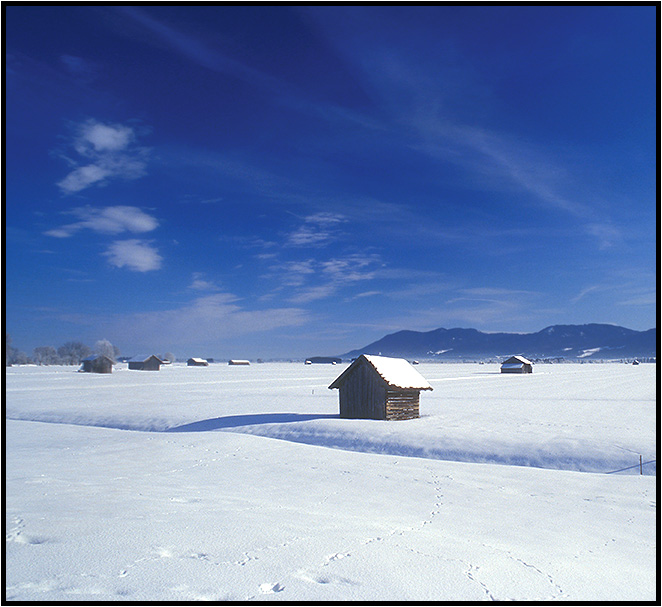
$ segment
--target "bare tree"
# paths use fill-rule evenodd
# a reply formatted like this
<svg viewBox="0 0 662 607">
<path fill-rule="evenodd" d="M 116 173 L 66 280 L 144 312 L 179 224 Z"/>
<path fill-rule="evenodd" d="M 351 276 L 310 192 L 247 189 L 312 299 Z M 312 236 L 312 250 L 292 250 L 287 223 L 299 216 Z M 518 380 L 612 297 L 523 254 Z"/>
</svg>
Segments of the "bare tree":
<svg viewBox="0 0 662 607">
<path fill-rule="evenodd" d="M 42 346 L 34 348 L 33 353 L 33 358 L 36 363 L 40 365 L 51 365 L 58 364 L 60 361 L 58 354 L 55 348 L 51 346 Z"/>
<path fill-rule="evenodd" d="M 28 364 L 32 361 L 25 352 L 21 351 L 16 348 L 11 346 L 12 340 L 10 334 L 6 333 L 6 350 L 5 354 L 6 358 L 6 366 L 10 366 L 13 364 Z"/>
<path fill-rule="evenodd" d="M 107 339 L 103 339 L 96 342 L 94 348 L 95 353 L 97 354 L 106 356 L 112 360 L 116 361 L 120 354 L 119 349 L 115 346 Z"/>
<path fill-rule="evenodd" d="M 32 362 L 31 358 L 24 352 L 19 350 L 13 347 L 10 360 L 10 364 L 16 364 L 20 365 L 24 364 L 28 364 Z"/>
<path fill-rule="evenodd" d="M 12 353 L 14 349 L 11 345 L 12 341 L 10 334 L 6 332 L 6 345 L 5 354 L 6 362 L 6 366 L 10 366 L 12 363 Z"/>
<path fill-rule="evenodd" d="M 68 364 L 73 365 L 80 364 L 82 360 L 91 354 L 91 351 L 89 347 L 79 342 L 68 342 L 58 348 L 57 352 L 61 359 L 63 364 Z"/>
</svg>

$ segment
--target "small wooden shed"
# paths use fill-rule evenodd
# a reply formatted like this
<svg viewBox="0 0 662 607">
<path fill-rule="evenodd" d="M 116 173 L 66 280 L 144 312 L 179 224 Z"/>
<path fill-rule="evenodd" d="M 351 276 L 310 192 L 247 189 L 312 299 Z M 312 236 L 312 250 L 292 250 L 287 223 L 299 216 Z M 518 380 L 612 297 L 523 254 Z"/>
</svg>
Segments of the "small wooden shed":
<svg viewBox="0 0 662 607">
<path fill-rule="evenodd" d="M 228 361 L 228 364 L 231 365 L 235 366 L 237 365 L 242 366 L 246 366 L 250 365 L 250 361 L 248 360 L 232 359 Z"/>
<path fill-rule="evenodd" d="M 160 365 L 164 363 L 160 358 L 155 355 L 152 355 L 147 357 L 143 356 L 137 356 L 129 359 L 128 364 L 128 368 L 132 370 L 151 370 L 160 371 Z"/>
<path fill-rule="evenodd" d="M 207 360 L 205 359 L 192 357 L 187 360 L 187 365 L 190 366 L 208 366 L 209 364 Z"/>
<path fill-rule="evenodd" d="M 363 419 L 396 420 L 419 418 L 419 401 L 420 391 L 433 389 L 427 381 L 404 359 L 367 355 L 361 355 L 330 385 L 328 389 L 339 389 L 340 418 Z"/>
<path fill-rule="evenodd" d="M 82 360 L 82 365 L 81 372 L 100 373 L 112 373 L 112 369 L 114 362 L 108 356 L 102 355 L 92 355 Z"/>
<path fill-rule="evenodd" d="M 522 356 L 512 356 L 502 363 L 501 368 L 501 373 L 515 373 L 524 374 L 533 372 L 533 363 Z"/>
</svg>

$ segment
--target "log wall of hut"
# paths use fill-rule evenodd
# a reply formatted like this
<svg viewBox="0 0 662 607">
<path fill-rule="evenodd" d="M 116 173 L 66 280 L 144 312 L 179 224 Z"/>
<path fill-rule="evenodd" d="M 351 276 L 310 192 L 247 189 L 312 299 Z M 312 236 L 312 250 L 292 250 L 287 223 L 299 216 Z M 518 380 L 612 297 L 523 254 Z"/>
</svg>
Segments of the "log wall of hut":
<svg viewBox="0 0 662 607">
<path fill-rule="evenodd" d="M 142 370 L 150 370 L 159 371 L 160 369 L 160 361 L 154 357 L 150 357 L 144 364 L 142 368 Z"/>
<path fill-rule="evenodd" d="M 340 388 L 340 417 L 355 419 L 386 419 L 386 389 L 381 379 L 366 365 L 360 365 L 347 379 Z"/>
<path fill-rule="evenodd" d="M 112 373 L 112 360 L 105 358 L 99 358 L 91 360 L 83 360 L 83 371 L 93 373 Z"/>
<path fill-rule="evenodd" d="M 156 356 L 150 356 L 147 360 L 141 361 L 129 361 L 128 366 L 129 370 L 146 370 L 159 371 L 160 369 L 161 362 Z"/>
<path fill-rule="evenodd" d="M 508 373 L 521 374 L 532 373 L 532 369 L 531 365 L 524 364 L 519 366 L 507 367 L 501 366 L 501 373 Z"/>
<path fill-rule="evenodd" d="M 420 391 L 414 390 L 407 391 L 403 390 L 388 390 L 386 394 L 386 419 L 393 420 L 399 420 L 419 418 L 419 401 Z"/>
</svg>

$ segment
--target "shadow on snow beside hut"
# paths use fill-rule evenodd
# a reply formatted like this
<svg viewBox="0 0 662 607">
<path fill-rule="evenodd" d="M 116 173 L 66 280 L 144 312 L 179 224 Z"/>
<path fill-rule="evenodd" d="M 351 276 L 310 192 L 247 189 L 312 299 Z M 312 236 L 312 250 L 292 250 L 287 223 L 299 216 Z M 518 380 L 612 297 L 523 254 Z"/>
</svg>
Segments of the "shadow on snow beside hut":
<svg viewBox="0 0 662 607">
<path fill-rule="evenodd" d="M 319 419 L 329 419 L 338 418 L 339 414 L 306 414 L 284 413 L 268 413 L 266 414 L 236 415 L 202 420 L 167 429 L 165 432 L 201 432 L 218 430 L 252 425 L 271 424 L 277 424 L 307 421 Z"/>
</svg>

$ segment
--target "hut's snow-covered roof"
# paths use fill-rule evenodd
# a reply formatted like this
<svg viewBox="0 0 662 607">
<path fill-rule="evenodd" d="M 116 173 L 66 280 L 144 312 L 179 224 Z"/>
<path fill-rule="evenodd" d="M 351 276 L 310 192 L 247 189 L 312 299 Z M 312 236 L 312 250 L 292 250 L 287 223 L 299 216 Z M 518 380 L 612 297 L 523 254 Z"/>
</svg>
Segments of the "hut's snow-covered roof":
<svg viewBox="0 0 662 607">
<path fill-rule="evenodd" d="M 369 355 L 362 355 L 331 384 L 328 388 L 339 388 L 342 381 L 348 372 L 363 358 L 368 362 L 388 385 L 395 388 L 404 389 L 433 390 L 432 386 L 425 379 L 406 359 Z"/>
<path fill-rule="evenodd" d="M 129 361 L 126 362 L 145 362 L 151 358 L 153 357 L 160 361 L 161 362 L 163 362 L 158 356 L 154 355 L 141 355 L 139 356 L 135 356 L 127 360 Z"/>
<path fill-rule="evenodd" d="M 207 360 L 202 358 L 195 357 L 191 357 L 189 360 L 199 363 L 207 363 Z"/>
<path fill-rule="evenodd" d="M 521 356 L 517 355 L 511 357 L 502 363 L 502 367 L 508 368 L 512 368 L 521 366 L 524 364 L 531 365 L 534 363 Z"/>
<path fill-rule="evenodd" d="M 432 386 L 425 379 L 408 361 L 404 359 L 369 355 L 365 355 L 366 358 L 376 370 L 383 379 L 391 386 L 406 389 L 417 389 L 432 390 Z"/>
</svg>

